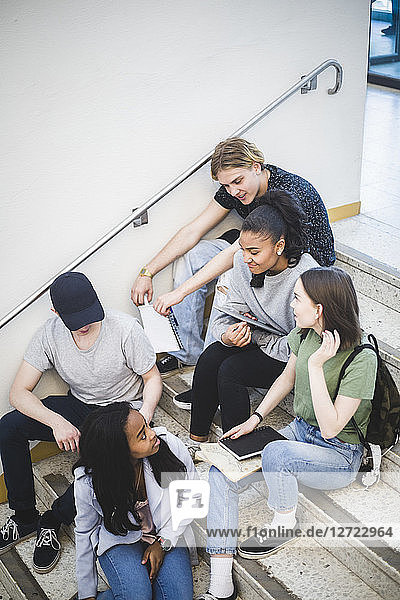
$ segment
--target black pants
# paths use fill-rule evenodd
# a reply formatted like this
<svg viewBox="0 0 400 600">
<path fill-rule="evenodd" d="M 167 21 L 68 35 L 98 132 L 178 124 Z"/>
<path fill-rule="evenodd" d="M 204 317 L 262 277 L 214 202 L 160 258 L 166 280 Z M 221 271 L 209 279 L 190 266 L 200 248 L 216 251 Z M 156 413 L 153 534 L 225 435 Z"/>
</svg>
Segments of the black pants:
<svg viewBox="0 0 400 600">
<path fill-rule="evenodd" d="M 257 345 L 249 344 L 243 348 L 229 347 L 217 342 L 208 347 L 200 356 L 196 366 L 193 380 L 191 421 L 190 432 L 197 436 L 208 436 L 210 425 L 219 404 L 221 408 L 222 428 L 224 432 L 248 419 L 250 415 L 250 403 L 247 388 L 251 386 L 265 388 L 269 387 L 282 372 L 286 364 L 270 357 L 263 353 Z"/>
<path fill-rule="evenodd" d="M 0 422 L 0 448 L 5 480 L 10 508 L 17 511 L 34 509 L 36 504 L 35 499 L 34 483 L 29 446 L 29 441 L 55 441 L 51 428 L 15 410 L 3 416 Z M 77 399 L 69 392 L 67 396 L 50 396 L 41 401 L 46 407 L 61 415 L 75 426 L 79 427 L 91 411 L 98 407 L 86 404 Z M 76 514 L 73 493 L 73 486 L 71 485 L 64 494 L 54 501 L 52 509 L 56 518 L 61 522 L 67 524 L 72 523 Z"/>
</svg>

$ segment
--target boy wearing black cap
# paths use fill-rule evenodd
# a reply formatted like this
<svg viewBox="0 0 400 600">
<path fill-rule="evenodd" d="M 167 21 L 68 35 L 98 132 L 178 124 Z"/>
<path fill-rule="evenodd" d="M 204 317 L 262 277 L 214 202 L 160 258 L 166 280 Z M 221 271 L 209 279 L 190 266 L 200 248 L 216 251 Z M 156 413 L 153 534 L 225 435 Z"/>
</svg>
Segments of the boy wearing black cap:
<svg viewBox="0 0 400 600">
<path fill-rule="evenodd" d="M 118 401 L 130 401 L 149 422 L 162 393 L 161 377 L 155 364 L 156 358 L 154 351 L 137 320 L 127 314 L 110 310 L 104 310 L 91 283 L 83 273 L 69 272 L 58 276 L 50 288 L 50 294 L 56 316 L 48 320 L 35 334 L 25 353 L 23 362 L 11 387 L 10 402 L 15 409 L 0 420 L 0 448 L 10 508 L 16 512 L 0 530 L 0 554 L 37 532 L 33 563 L 34 569 L 41 573 L 50 571 L 59 560 L 60 546 L 57 535 L 61 523 L 70 524 L 75 516 L 72 486 L 52 504 L 52 509 L 40 517 L 36 508 L 33 478 L 29 449 L 29 440 L 56 441 L 61 450 L 79 450 L 79 426 L 90 412 L 99 406 Z M 53 368 L 70 387 L 67 396 L 50 396 L 40 401 L 32 392 L 44 371 Z"/>
</svg>

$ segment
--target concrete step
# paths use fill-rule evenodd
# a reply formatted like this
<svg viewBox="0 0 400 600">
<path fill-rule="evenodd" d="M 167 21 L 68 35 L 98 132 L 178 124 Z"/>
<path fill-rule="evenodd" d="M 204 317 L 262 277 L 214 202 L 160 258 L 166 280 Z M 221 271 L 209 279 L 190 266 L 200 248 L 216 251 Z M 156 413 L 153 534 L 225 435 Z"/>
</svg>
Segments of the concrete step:
<svg viewBox="0 0 400 600">
<path fill-rule="evenodd" d="M 348 272 L 351 276 L 358 294 L 360 308 L 361 324 L 367 333 L 373 333 L 378 339 L 382 355 L 399 388 L 400 386 L 400 266 L 398 249 L 400 241 L 399 230 L 366 215 L 362 214 L 333 223 L 332 227 L 334 234 L 337 259 L 335 264 Z"/>
<path fill-rule="evenodd" d="M 398 250 L 398 246 L 400 239 L 400 231 L 398 227 L 394 227 L 386 223 L 365 214 L 360 214 L 356 216 L 338 221 L 332 224 L 332 228 L 335 241 L 335 245 L 340 251 L 340 243 L 351 248 L 351 254 L 359 253 L 368 257 L 367 262 L 371 263 L 373 261 L 383 266 L 384 271 L 388 267 L 400 271 L 400 256 Z"/>
<path fill-rule="evenodd" d="M 400 310 L 400 271 L 389 264 L 382 263 L 371 256 L 336 240 L 336 251 L 337 259 L 336 264 L 348 272 L 352 277 L 356 290 L 361 292 L 366 296 L 388 307 L 398 311 Z"/>
<path fill-rule="evenodd" d="M 393 527 L 393 537 L 386 536 L 382 542 L 378 539 L 372 546 L 367 538 L 351 540 L 345 539 L 333 540 L 314 538 L 313 544 L 321 547 L 333 556 L 377 594 L 385 598 L 397 598 L 400 581 L 400 519 L 398 508 L 400 499 L 399 470 L 400 462 L 398 454 L 394 450 L 384 458 L 381 482 L 367 491 L 358 482 L 345 489 L 332 492 L 320 492 L 303 487 L 299 500 L 299 513 L 301 522 L 307 532 L 311 524 L 322 528 L 335 527 L 338 534 L 342 533 L 340 529 L 344 524 L 358 527 L 377 526 Z M 172 401 L 174 395 L 189 388 L 191 380 L 190 372 L 165 378 L 164 383 L 165 393 L 160 403 L 162 408 L 185 428 L 189 427 L 190 413 L 175 406 Z M 259 493 L 256 509 L 253 511 L 251 503 L 245 506 L 245 522 L 260 527 L 267 521 L 266 516 L 268 511 L 266 503 L 267 489 L 263 481 L 253 486 Z M 292 419 L 290 400 L 286 401 L 285 410 L 278 406 L 267 418 L 266 422 L 278 430 Z M 213 423 L 211 440 L 215 439 L 222 433 L 218 423 Z M 253 390 L 253 400 L 256 405 L 260 402 L 261 394 Z M 295 589 L 288 584 L 287 589 L 296 594 Z M 292 542 L 301 547 L 303 540 Z M 246 501 L 241 499 L 241 504 Z"/>
</svg>

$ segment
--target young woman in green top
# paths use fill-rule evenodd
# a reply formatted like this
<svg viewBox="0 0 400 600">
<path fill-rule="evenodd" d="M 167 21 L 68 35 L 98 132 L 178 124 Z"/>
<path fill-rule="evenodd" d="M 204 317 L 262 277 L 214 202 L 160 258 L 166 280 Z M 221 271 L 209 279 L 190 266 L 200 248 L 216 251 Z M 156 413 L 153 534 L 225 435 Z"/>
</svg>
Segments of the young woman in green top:
<svg viewBox="0 0 400 600">
<path fill-rule="evenodd" d="M 288 440 L 274 441 L 267 445 L 262 454 L 262 472 L 269 491 L 268 503 L 274 514 L 272 522 L 255 535 L 239 545 L 239 554 L 245 558 L 263 558 L 288 540 L 268 537 L 268 527 L 280 531 L 295 528 L 298 496 L 298 482 L 316 489 L 335 489 L 347 486 L 355 479 L 362 458 L 362 445 L 350 421 L 353 416 L 364 435 L 368 424 L 375 383 L 377 362 L 375 353 L 369 349 L 361 351 L 348 367 L 340 385 L 337 397 L 333 398 L 338 382 L 341 367 L 355 346 L 364 341 L 359 322 L 359 312 L 357 298 L 351 279 L 347 273 L 336 267 L 315 267 L 301 274 L 295 285 L 292 305 L 297 327 L 286 337 L 292 353 L 281 375 L 277 378 L 254 414 L 243 423 L 226 432 L 223 437 L 237 438 L 254 430 L 260 423 L 294 387 L 294 410 L 297 418 L 280 431 Z M 238 523 L 238 493 L 241 484 L 231 482 L 213 466 L 210 470 L 211 497 L 207 526 L 208 530 L 234 532 Z M 232 579 L 232 559 L 236 551 L 237 539 L 233 534 L 209 538 L 207 550 L 211 555 L 211 580 L 209 592 L 203 598 L 211 600 L 236 597 Z"/>
</svg>

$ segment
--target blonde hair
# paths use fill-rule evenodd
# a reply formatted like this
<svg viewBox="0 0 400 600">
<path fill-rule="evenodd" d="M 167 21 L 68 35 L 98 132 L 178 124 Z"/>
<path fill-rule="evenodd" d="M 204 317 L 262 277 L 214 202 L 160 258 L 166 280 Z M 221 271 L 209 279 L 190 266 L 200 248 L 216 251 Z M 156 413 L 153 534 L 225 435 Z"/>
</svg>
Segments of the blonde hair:
<svg viewBox="0 0 400 600">
<path fill-rule="evenodd" d="M 217 145 L 213 154 L 211 161 L 211 175 L 214 180 L 218 180 L 217 175 L 219 171 L 227 169 L 240 167 L 251 168 L 254 162 L 264 164 L 264 156 L 261 151 L 257 148 L 255 144 L 249 142 L 241 138 L 233 137 L 221 142 Z"/>
</svg>

